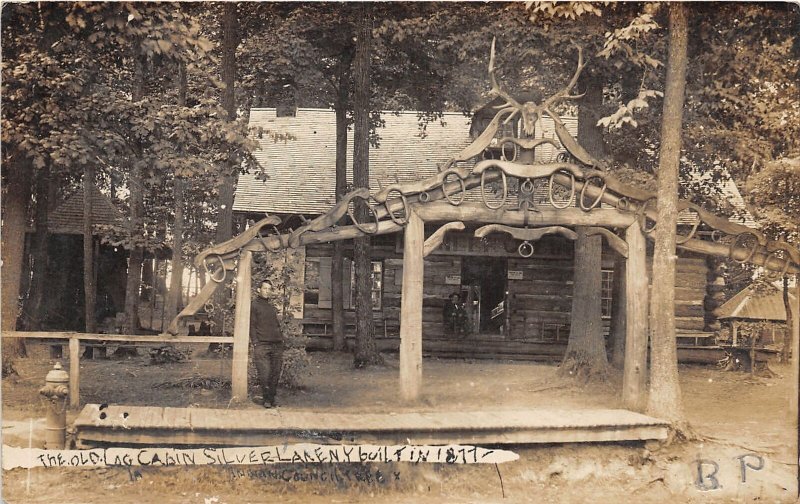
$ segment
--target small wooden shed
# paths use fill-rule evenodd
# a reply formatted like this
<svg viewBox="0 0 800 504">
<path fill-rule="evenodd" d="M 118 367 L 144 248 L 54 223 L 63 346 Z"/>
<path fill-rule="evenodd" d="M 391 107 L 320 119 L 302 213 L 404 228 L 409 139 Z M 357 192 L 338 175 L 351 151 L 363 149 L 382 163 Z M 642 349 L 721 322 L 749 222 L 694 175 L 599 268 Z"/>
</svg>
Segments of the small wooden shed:
<svg viewBox="0 0 800 504">
<path fill-rule="evenodd" d="M 35 314 L 46 329 L 73 330 L 83 330 L 85 326 L 84 316 L 83 271 L 83 191 L 79 190 L 67 198 L 51 212 L 48 221 L 48 238 L 46 260 L 46 290 L 39 313 Z M 100 319 L 124 310 L 128 252 L 123 248 L 100 243 L 99 232 L 94 230 L 94 270 L 96 279 L 100 278 L 103 282 L 96 282 L 96 316 Z M 92 191 L 93 226 L 121 226 L 124 222 L 124 216 L 109 198 L 94 187 Z M 35 259 L 30 246 L 34 228 L 27 233 L 26 246 L 26 257 L 32 270 Z M 23 292 L 31 293 L 27 287 Z M 25 275 L 26 279 L 30 279 L 30 275 Z"/>
<path fill-rule="evenodd" d="M 717 309 L 715 313 L 720 321 L 730 327 L 731 345 L 735 347 L 741 344 L 742 337 L 741 326 L 745 323 L 771 322 L 770 327 L 762 329 L 759 334 L 760 345 L 767 345 L 776 343 L 782 340 L 779 330 L 788 333 L 789 329 L 786 325 L 787 319 L 782 290 L 782 286 L 777 286 L 779 290 L 768 293 L 760 293 L 755 285 L 751 284 L 736 294 Z M 788 294 L 791 306 L 796 306 L 797 302 L 794 292 L 790 290 Z"/>
</svg>

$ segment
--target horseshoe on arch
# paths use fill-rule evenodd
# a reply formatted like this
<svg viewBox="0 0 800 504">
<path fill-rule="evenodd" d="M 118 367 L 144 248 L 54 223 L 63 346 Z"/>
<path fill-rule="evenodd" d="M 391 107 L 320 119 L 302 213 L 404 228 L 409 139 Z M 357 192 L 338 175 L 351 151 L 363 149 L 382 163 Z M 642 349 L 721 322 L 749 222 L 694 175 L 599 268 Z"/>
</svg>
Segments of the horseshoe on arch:
<svg viewBox="0 0 800 504">
<path fill-rule="evenodd" d="M 587 212 L 597 207 L 601 202 L 607 188 L 607 185 L 602 177 L 598 175 L 591 175 L 584 180 L 583 185 L 580 192 L 578 200 L 580 209 Z M 586 206 L 584 203 L 584 198 L 586 190 L 589 185 L 589 181 L 595 178 L 600 179 L 603 183 L 600 189 L 600 193 L 590 206 Z"/>
<path fill-rule="evenodd" d="M 355 204 L 351 208 L 348 204 L 347 214 L 352 221 L 356 228 L 364 233 L 369 235 L 376 234 L 379 228 L 379 219 L 376 211 L 374 206 L 369 203 L 368 199 L 360 196 L 356 196 L 351 200 L 360 199 L 364 200 L 369 209 L 373 216 L 375 222 L 374 225 L 374 229 L 371 230 L 367 227 L 358 222 L 353 212 Z"/>
<path fill-rule="evenodd" d="M 399 226 L 403 226 L 408 223 L 409 215 L 409 210 L 407 198 L 403 192 L 398 189 L 394 188 L 388 191 L 386 200 L 384 201 L 384 205 L 389 216 L 391 220 Z M 392 192 L 396 192 L 400 195 L 400 199 L 402 203 L 403 209 L 403 218 L 399 218 L 394 215 L 394 213 L 390 207 L 390 200 L 389 196 Z"/>
</svg>

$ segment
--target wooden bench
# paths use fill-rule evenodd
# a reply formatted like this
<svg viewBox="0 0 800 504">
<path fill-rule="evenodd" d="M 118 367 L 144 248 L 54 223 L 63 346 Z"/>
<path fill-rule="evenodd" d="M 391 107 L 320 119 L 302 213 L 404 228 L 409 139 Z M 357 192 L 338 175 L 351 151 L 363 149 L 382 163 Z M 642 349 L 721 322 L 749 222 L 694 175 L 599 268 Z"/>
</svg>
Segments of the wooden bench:
<svg viewBox="0 0 800 504">
<path fill-rule="evenodd" d="M 333 323 L 332 319 L 303 318 L 297 321 L 303 326 L 303 334 L 309 336 L 320 336 L 325 337 L 332 336 L 333 332 L 332 329 Z M 383 328 L 383 338 L 389 338 L 391 336 L 399 335 L 399 322 L 385 317 L 373 318 L 376 328 Z M 345 333 L 355 333 L 355 322 L 349 321 L 345 321 Z"/>
</svg>

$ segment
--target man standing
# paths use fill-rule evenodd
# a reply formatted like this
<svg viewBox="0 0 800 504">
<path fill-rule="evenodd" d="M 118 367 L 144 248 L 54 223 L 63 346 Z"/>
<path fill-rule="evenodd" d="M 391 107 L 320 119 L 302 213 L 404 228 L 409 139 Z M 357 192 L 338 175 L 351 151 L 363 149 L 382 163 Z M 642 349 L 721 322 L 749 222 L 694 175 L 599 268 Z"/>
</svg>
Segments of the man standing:
<svg viewBox="0 0 800 504">
<path fill-rule="evenodd" d="M 273 288 L 272 282 L 265 279 L 260 284 L 257 297 L 253 299 L 251 306 L 250 321 L 250 339 L 253 346 L 253 355 L 263 396 L 263 407 L 268 408 L 275 407 L 275 398 L 281 373 L 282 361 L 284 347 L 282 334 L 276 310 L 269 301 Z"/>
<path fill-rule="evenodd" d="M 445 304 L 443 311 L 443 318 L 445 334 L 452 334 L 456 336 L 465 335 L 467 331 L 466 320 L 466 312 L 463 304 L 460 300 L 460 295 L 457 293 L 453 293 Z"/>
</svg>

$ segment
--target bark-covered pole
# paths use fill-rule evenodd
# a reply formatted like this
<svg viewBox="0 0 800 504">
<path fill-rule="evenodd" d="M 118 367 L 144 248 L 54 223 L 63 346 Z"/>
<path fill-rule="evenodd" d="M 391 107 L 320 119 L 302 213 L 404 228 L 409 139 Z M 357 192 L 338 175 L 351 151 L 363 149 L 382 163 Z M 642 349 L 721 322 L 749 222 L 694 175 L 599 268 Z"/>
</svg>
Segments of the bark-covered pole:
<svg viewBox="0 0 800 504">
<path fill-rule="evenodd" d="M 356 50 L 354 65 L 354 137 L 353 180 L 356 188 L 369 187 L 369 134 L 370 88 L 371 83 L 370 68 L 372 28 L 372 5 L 365 1 L 359 8 L 360 18 L 357 31 Z M 372 317 L 371 280 L 372 271 L 370 237 L 358 237 L 354 241 L 354 253 L 356 309 L 356 336 L 354 360 L 354 366 L 358 368 L 373 364 L 383 363 L 374 339 L 374 325 Z M 362 204 L 357 206 L 356 218 L 365 223 L 370 221 L 367 208 Z"/>
<path fill-rule="evenodd" d="M 18 304 L 24 249 L 27 208 L 31 192 L 30 176 L 32 172 L 31 160 L 25 159 L 15 159 L 14 165 L 10 167 L 3 182 L 7 190 L 3 196 L 2 235 L 3 242 L 0 251 L 2 255 L 1 280 L 2 292 L 2 313 L 0 317 L 3 331 L 15 331 L 18 314 Z M 11 369 L 10 363 L 13 358 L 26 356 L 24 340 L 20 338 L 4 339 L 2 346 L 3 366 L 3 375 Z"/>
<path fill-rule="evenodd" d="M 667 70 L 661 133 L 661 147 L 659 157 L 657 203 L 658 224 L 655 230 L 655 245 L 653 261 L 653 285 L 658 287 L 653 289 L 651 301 L 651 359 L 650 392 L 647 411 L 652 415 L 675 423 L 683 420 L 683 407 L 678 376 L 675 328 L 675 308 L 676 236 L 678 189 L 678 175 L 681 150 L 681 132 L 686 78 L 688 33 L 686 7 L 683 3 L 677 2 L 669 4 L 669 25 Z"/>
<path fill-rule="evenodd" d="M 124 334 L 135 334 L 138 327 L 138 308 L 141 283 L 144 252 L 142 246 L 136 243 L 142 236 L 144 166 L 140 150 L 134 154 L 138 157 L 133 160 L 129 186 L 130 195 L 129 200 L 129 236 L 131 241 L 129 256 L 125 303 L 125 325 L 123 330 Z M 137 55 L 134 58 L 134 79 L 132 91 L 132 101 L 138 104 L 144 97 L 144 64 L 141 56 Z M 136 353 L 135 347 L 119 347 L 115 353 L 121 355 Z"/>
<path fill-rule="evenodd" d="M 572 307 L 570 332 L 567 346 L 560 370 L 562 374 L 578 375 L 584 378 L 603 378 L 607 371 L 608 363 L 603 334 L 602 311 L 600 295 L 602 283 L 602 240 L 600 236 L 588 236 L 583 227 L 575 227 L 578 237 L 575 242 Z M 602 129 L 596 126 L 602 105 L 603 81 L 597 73 L 587 71 L 581 74 L 580 84 L 586 94 L 579 107 L 578 128 L 578 139 L 583 147 L 596 158 L 603 158 L 605 150 Z"/>
<path fill-rule="evenodd" d="M 177 314 L 180 309 L 182 297 L 183 264 L 182 255 L 184 219 L 184 201 L 185 179 L 175 173 L 173 183 L 173 190 L 175 203 L 171 263 L 171 276 L 166 308 L 167 316 L 171 319 Z M 179 107 L 186 107 L 187 82 L 186 64 L 182 62 L 179 67 L 178 100 Z"/>
<path fill-rule="evenodd" d="M 94 244 L 92 228 L 93 220 L 93 210 L 92 191 L 95 175 L 94 165 L 90 162 L 84 166 L 83 195 L 84 200 L 83 211 L 83 273 L 85 316 L 85 333 L 97 333 L 95 314 L 96 294 L 94 278 Z"/>
<path fill-rule="evenodd" d="M 225 85 L 221 94 L 221 104 L 226 113 L 227 121 L 236 121 L 235 79 L 237 65 L 236 56 L 236 50 L 239 42 L 238 23 L 238 4 L 234 2 L 226 2 L 222 7 L 222 16 L 220 20 L 222 35 L 221 80 Z M 233 216 L 232 209 L 234 197 L 234 191 L 238 181 L 238 167 L 226 165 L 221 167 L 223 172 L 219 182 L 218 210 L 217 227 L 215 233 L 215 243 L 222 243 L 231 238 L 233 233 Z M 227 289 L 218 289 L 214 302 L 216 306 L 215 315 L 216 332 L 221 333 L 223 329 L 224 315 L 228 301 Z"/>
<path fill-rule="evenodd" d="M 349 99 L 349 75 L 353 56 L 352 49 L 347 49 L 339 60 L 337 97 L 334 105 L 336 120 L 336 164 L 335 187 L 335 199 L 338 204 L 346 193 L 347 155 L 348 144 L 347 121 L 347 114 Z M 333 254 L 331 272 L 331 304 L 333 328 L 333 350 L 338 351 L 345 349 L 345 331 L 344 294 L 343 283 L 351 281 L 343 276 L 343 258 L 344 242 L 335 240 Z"/>
</svg>

